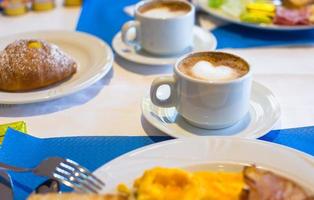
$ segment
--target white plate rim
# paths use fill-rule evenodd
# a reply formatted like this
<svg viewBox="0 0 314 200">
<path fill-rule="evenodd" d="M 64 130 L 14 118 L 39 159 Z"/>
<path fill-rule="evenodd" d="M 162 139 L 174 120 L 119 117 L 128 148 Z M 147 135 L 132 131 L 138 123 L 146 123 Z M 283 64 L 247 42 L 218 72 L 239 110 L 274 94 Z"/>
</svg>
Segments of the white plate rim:
<svg viewBox="0 0 314 200">
<path fill-rule="evenodd" d="M 207 0 L 198 0 L 198 2 L 197 4 L 202 10 L 211 15 L 222 20 L 236 24 L 247 27 L 258 29 L 268 30 L 279 31 L 301 31 L 310 30 L 314 29 L 314 25 L 307 25 L 291 26 L 287 26 L 281 25 L 283 26 L 275 25 L 264 25 L 249 23 L 242 22 L 239 20 L 235 18 L 230 17 L 226 15 L 220 13 L 214 9 L 207 6 L 205 2 Z"/>
<path fill-rule="evenodd" d="M 39 31 L 19 33 L 12 35 L 8 35 L 0 38 L 0 42 L 4 42 L 6 40 L 12 40 L 25 37 L 32 37 L 32 35 L 36 35 L 34 38 L 38 37 L 42 37 L 54 35 L 66 35 L 71 35 L 84 38 L 88 38 L 98 43 L 98 46 L 103 46 L 103 51 L 107 53 L 107 56 L 103 56 L 100 61 L 99 66 L 94 66 L 101 69 L 91 77 L 83 82 L 79 84 L 75 85 L 75 87 L 69 88 L 61 92 L 57 92 L 58 86 L 50 88 L 44 88 L 39 91 L 39 94 L 36 90 L 37 95 L 32 95 L 32 91 L 28 92 L 32 98 L 24 99 L 17 98 L 11 97 L 13 98 L 6 99 L 0 98 L 0 104 L 27 104 L 31 103 L 42 102 L 52 100 L 72 94 L 90 86 L 99 80 L 104 76 L 111 70 L 113 63 L 114 55 L 109 45 L 97 37 L 84 32 L 75 31 L 59 30 L 42 30 L 44 31 Z M 2 92 L 8 95 L 11 93 L 6 92 L 0 91 L 0 96 Z M 13 94 L 19 94 L 17 93 L 12 93 Z"/>
<path fill-rule="evenodd" d="M 276 116 L 275 116 L 273 121 L 266 126 L 264 124 L 264 128 L 254 134 L 252 134 L 244 138 L 254 139 L 261 137 L 265 135 L 270 131 L 271 131 L 277 122 L 280 118 L 281 114 L 281 108 L 279 103 L 276 99 L 274 94 L 268 88 L 261 84 L 255 81 L 253 81 L 252 88 L 257 87 L 261 87 L 265 90 L 266 90 L 268 94 L 268 98 L 272 97 L 272 103 L 276 109 Z M 215 137 L 218 135 L 212 136 L 209 135 L 205 136 L 183 136 L 178 133 L 174 132 L 173 132 L 164 126 L 159 123 L 155 118 L 150 115 L 148 109 L 147 111 L 145 103 L 146 101 L 145 99 L 149 98 L 149 93 L 147 93 L 142 99 L 141 107 L 142 113 L 144 117 L 150 124 L 163 132 L 168 135 L 175 138 L 180 138 L 205 137 Z M 236 138 L 234 137 L 239 137 L 243 138 L 243 137 L 237 135 L 227 136 L 229 137 Z M 220 137 L 224 137 L 222 136 L 217 136 Z"/>
<path fill-rule="evenodd" d="M 157 66 L 170 65 L 175 63 L 178 58 L 183 55 L 181 55 L 172 57 L 163 57 L 165 58 L 159 57 L 161 58 L 155 57 L 148 57 L 142 56 L 140 57 L 144 59 L 137 59 L 132 56 L 126 56 L 118 46 L 117 41 L 120 40 L 121 36 L 121 32 L 118 32 L 114 37 L 112 41 L 112 46 L 115 52 L 116 53 L 121 57 L 127 60 L 135 63 L 148 65 L 153 66 Z M 201 32 L 202 30 L 202 34 L 206 34 L 209 39 L 212 43 L 212 46 L 207 50 L 216 50 L 217 46 L 217 40 L 215 36 L 210 31 L 198 26 L 194 26 L 193 30 L 196 32 Z"/>
<path fill-rule="evenodd" d="M 160 142 L 155 143 L 130 151 L 115 158 L 96 169 L 93 173 L 94 174 L 101 179 L 107 175 L 105 171 L 111 170 L 112 166 L 118 164 L 127 166 L 129 160 L 131 161 L 143 159 L 144 160 L 151 157 L 148 154 L 153 151 L 158 151 L 166 146 L 175 146 L 179 143 L 185 143 L 187 146 L 196 143 L 209 146 L 211 148 L 216 148 L 218 146 L 212 147 L 208 144 L 216 144 L 218 140 L 222 143 L 225 141 L 236 144 L 242 142 L 243 146 L 251 144 L 258 146 L 256 149 L 265 147 L 268 148 L 273 149 L 274 152 L 282 151 L 286 154 L 296 156 L 302 160 L 303 164 L 307 163 L 310 165 L 312 170 L 314 170 L 314 157 L 309 154 L 287 146 L 283 145 L 262 140 L 258 140 L 245 138 L 232 138 L 225 136 L 213 136 L 213 137 L 201 139 L 197 138 L 186 139 L 188 138 L 180 139 L 172 139 Z M 203 163 L 233 163 L 244 164 L 242 160 L 219 160 L 203 160 L 202 164 Z M 268 169 L 278 173 L 278 168 L 271 169 L 270 164 L 263 163 L 262 166 L 268 168 Z M 153 156 L 150 158 L 159 160 L 168 158 L 166 154 L 162 157 Z M 200 164 L 200 160 L 193 160 L 193 158 L 186 158 L 190 161 L 195 164 Z M 236 153 L 233 151 L 228 151 L 232 156 Z M 288 156 L 287 158 L 292 162 L 294 161 Z M 185 165 L 183 166 L 174 166 L 177 167 L 188 167 Z M 172 160 L 177 158 L 170 157 Z M 223 146 L 219 148 L 227 148 Z M 244 163 L 247 164 L 253 164 L 251 163 Z M 108 193 L 107 189 L 104 190 Z M 285 167 L 283 165 L 281 169 Z M 286 174 L 280 174 L 283 175 L 288 175 Z"/>
</svg>

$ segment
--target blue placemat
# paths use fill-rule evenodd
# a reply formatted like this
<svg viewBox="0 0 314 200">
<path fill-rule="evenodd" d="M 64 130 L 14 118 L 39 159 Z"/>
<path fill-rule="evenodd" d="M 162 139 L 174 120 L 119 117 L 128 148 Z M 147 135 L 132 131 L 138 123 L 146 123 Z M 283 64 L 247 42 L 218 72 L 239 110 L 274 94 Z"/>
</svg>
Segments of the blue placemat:
<svg viewBox="0 0 314 200">
<path fill-rule="evenodd" d="M 217 37 L 218 44 L 218 48 L 244 48 L 265 46 L 282 45 L 309 44 L 314 44 L 314 31 L 294 31 L 290 32 L 266 31 L 243 27 L 238 25 L 229 24 L 217 28 L 213 30 L 213 34 Z M 125 0 L 121 1 L 113 0 L 89 0 L 84 3 L 77 27 L 77 30 L 93 34 L 101 38 L 105 41 L 110 44 L 114 35 L 120 30 L 122 25 L 128 20 L 133 19 L 123 11 L 124 7 L 138 2 L 138 0 Z"/>
<path fill-rule="evenodd" d="M 124 1 L 116 0 L 88 0 L 84 2 L 77 26 L 77 30 L 89 33 L 99 37 L 105 41 L 109 44 L 111 44 L 112 39 L 116 33 L 120 31 L 122 25 L 127 21 L 133 19 L 124 13 L 123 8 L 128 5 L 134 4 L 139 0 L 122 0 Z"/>
<path fill-rule="evenodd" d="M 101 137 L 75 137 L 53 138 L 41 139 L 30 136 L 11 129 L 8 129 L 4 142 L 0 151 L 0 162 L 3 162 L 14 165 L 28 167 L 32 167 L 36 165 L 45 158 L 51 156 L 57 156 L 66 157 L 76 161 L 85 166 L 92 171 L 120 155 L 140 147 L 154 143 L 171 139 L 170 137 L 144 137 L 129 137 L 123 136 Z M 286 129 L 288 130 L 273 131 L 260 139 L 270 141 L 292 147 L 308 153 L 314 156 L 314 127 L 304 127 L 306 128 Z M 13 179 L 15 198 L 17 200 L 24 200 L 34 188 L 44 180 L 43 178 L 37 177 L 31 174 L 11 173 Z"/>
<path fill-rule="evenodd" d="M 301 45 L 314 44 L 314 30 L 300 31 L 295 31 L 285 32 L 279 31 L 261 30 L 239 26 L 234 24 L 228 24 L 223 26 L 215 28 L 212 32 L 216 36 L 218 43 L 217 49 L 224 48 L 241 48 L 262 47 L 271 46 L 292 45 Z"/>
<path fill-rule="evenodd" d="M 56 138 L 40 139 L 19 132 L 12 129 L 8 129 L 2 146 L 0 150 L 0 162 L 4 162 L 13 165 L 29 167 L 35 166 L 42 160 L 47 157 L 54 156 L 66 157 L 76 161 L 85 166 L 92 171 L 107 162 L 122 154 L 137 148 L 157 142 L 169 139 L 171 137 L 121 137 L 117 136 L 107 137 L 74 137 Z M 24 200 L 33 190 L 40 183 L 45 180 L 28 173 L 10 173 L 13 179 L 15 198 L 17 200 Z"/>
</svg>

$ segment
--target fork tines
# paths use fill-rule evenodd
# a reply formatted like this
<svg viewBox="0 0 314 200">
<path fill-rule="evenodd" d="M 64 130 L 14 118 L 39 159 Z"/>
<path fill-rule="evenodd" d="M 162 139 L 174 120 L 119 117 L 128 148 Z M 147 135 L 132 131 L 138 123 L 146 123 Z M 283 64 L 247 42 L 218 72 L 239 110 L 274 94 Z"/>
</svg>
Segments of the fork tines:
<svg viewBox="0 0 314 200">
<path fill-rule="evenodd" d="M 73 161 L 68 159 L 63 159 L 65 160 L 58 165 L 54 174 L 54 177 L 58 179 L 59 181 L 68 186 L 71 187 L 80 192 L 89 193 L 99 193 L 105 185 L 105 183 L 95 176 L 88 170 L 77 163 Z"/>
</svg>

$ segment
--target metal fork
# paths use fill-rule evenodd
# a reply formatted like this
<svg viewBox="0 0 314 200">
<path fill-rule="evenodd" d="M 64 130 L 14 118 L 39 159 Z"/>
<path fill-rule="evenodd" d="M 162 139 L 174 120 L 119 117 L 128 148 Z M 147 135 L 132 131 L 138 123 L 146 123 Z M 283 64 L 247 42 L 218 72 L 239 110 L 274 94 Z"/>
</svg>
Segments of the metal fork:
<svg viewBox="0 0 314 200">
<path fill-rule="evenodd" d="M 6 171 L 2 170 L 0 170 L 0 195 L 1 199 L 9 200 L 13 200 L 14 198 L 12 186 L 12 181 L 10 176 Z"/>
<path fill-rule="evenodd" d="M 74 189 L 79 192 L 88 193 L 99 193 L 106 184 L 91 173 L 91 172 L 77 163 L 71 160 L 58 157 L 50 157 L 43 161 L 37 166 L 33 168 L 23 168 L 12 166 L 2 163 L 0 163 L 0 168 L 5 169 L 16 172 L 31 172 L 39 176 L 44 176 L 53 179 L 57 180 L 65 185 Z"/>
</svg>

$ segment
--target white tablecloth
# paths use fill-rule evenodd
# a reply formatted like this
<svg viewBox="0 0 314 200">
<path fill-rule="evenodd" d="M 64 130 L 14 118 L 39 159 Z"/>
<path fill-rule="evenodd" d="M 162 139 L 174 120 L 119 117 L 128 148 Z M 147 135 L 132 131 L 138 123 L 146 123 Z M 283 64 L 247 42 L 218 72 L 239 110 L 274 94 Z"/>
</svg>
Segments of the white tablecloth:
<svg viewBox="0 0 314 200">
<path fill-rule="evenodd" d="M 35 136 L 44 137 L 49 137 L 83 135 L 158 135 L 163 134 L 149 124 L 141 115 L 141 100 L 144 94 L 148 92 L 152 80 L 157 76 L 172 73 L 172 67 L 144 66 L 128 62 L 117 56 L 113 69 L 108 75 L 90 87 L 84 90 L 63 98 L 47 102 L 25 105 L 12 105 L 8 106 L 0 105 L 0 123 L 6 123 L 21 120 L 26 121 L 29 133 Z M 275 128 L 288 128 L 314 125 L 314 95 L 313 91 L 314 79 L 314 47 L 288 47 L 245 49 L 228 49 L 224 50 L 240 55 L 251 63 L 255 80 L 270 88 L 276 96 L 282 107 L 282 118 Z M 76 24 L 80 10 L 63 8 L 59 6 L 59 8 L 47 13 L 30 13 L 24 16 L 11 18 L 0 16 L 0 36 L 18 32 L 47 29 L 62 29 L 75 30 Z M 204 23 L 204 26 L 211 27 L 211 24 Z"/>
</svg>

